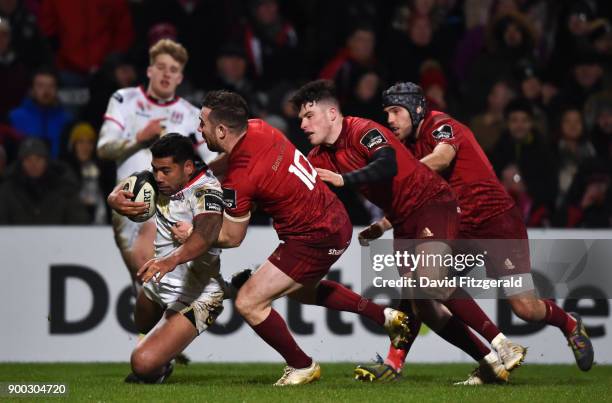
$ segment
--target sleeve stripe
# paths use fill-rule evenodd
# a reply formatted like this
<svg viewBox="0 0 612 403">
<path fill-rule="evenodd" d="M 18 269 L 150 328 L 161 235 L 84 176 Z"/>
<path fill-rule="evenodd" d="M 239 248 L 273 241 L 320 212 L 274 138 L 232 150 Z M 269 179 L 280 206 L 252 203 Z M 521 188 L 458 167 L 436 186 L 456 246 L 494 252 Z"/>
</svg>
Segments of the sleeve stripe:
<svg viewBox="0 0 612 403">
<path fill-rule="evenodd" d="M 251 216 L 250 212 L 249 212 L 245 215 L 241 217 L 234 217 L 230 215 L 226 212 L 224 210 L 224 217 L 228 219 L 230 221 L 238 223 L 247 221 L 249 220 Z"/>
<path fill-rule="evenodd" d="M 125 129 L 124 125 L 123 125 L 116 119 L 108 115 L 104 115 L 104 120 L 108 120 L 113 122 L 117 124 L 122 130 L 126 130 Z"/>
</svg>

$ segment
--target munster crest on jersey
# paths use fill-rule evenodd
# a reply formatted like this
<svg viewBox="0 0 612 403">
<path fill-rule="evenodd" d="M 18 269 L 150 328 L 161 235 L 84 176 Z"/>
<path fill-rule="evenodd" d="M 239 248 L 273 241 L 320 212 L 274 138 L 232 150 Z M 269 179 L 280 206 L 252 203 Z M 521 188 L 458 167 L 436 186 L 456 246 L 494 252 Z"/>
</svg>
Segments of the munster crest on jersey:
<svg viewBox="0 0 612 403">
<path fill-rule="evenodd" d="M 433 137 L 438 141 L 450 139 L 454 137 L 453 132 L 451 125 L 447 124 L 443 125 L 432 132 Z"/>
<path fill-rule="evenodd" d="M 365 146 L 369 151 L 381 144 L 387 143 L 387 141 L 383 134 L 377 129 L 371 129 L 361 138 L 360 143 Z"/>
</svg>

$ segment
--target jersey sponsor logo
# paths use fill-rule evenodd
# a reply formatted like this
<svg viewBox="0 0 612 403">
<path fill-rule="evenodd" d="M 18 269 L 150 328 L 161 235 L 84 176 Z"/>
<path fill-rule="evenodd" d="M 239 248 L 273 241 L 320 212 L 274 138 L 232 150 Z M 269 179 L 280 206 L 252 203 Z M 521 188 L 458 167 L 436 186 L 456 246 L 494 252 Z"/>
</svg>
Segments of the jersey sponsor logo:
<svg viewBox="0 0 612 403">
<path fill-rule="evenodd" d="M 171 122 L 175 124 L 180 124 L 183 120 L 183 113 L 176 111 L 171 112 L 170 121 Z"/>
<path fill-rule="evenodd" d="M 432 132 L 432 136 L 438 141 L 444 140 L 451 139 L 454 137 L 453 131 L 451 125 L 447 124 L 443 125 Z"/>
<path fill-rule="evenodd" d="M 223 201 L 226 208 L 231 209 L 236 208 L 237 206 L 236 193 L 235 189 L 223 188 Z"/>
<path fill-rule="evenodd" d="M 123 99 L 122 95 L 118 93 L 114 93 L 112 96 L 112 98 L 119 102 L 119 103 L 123 103 Z"/>
<path fill-rule="evenodd" d="M 370 130 L 361 138 L 360 143 L 365 146 L 369 151 L 381 144 L 387 143 L 387 141 L 383 134 L 379 130 L 374 128 Z"/>
<path fill-rule="evenodd" d="M 204 198 L 204 206 L 206 211 L 212 211 L 221 213 L 223 210 L 223 201 L 218 198 L 214 196 L 209 195 L 205 195 Z"/>
<path fill-rule="evenodd" d="M 339 249 L 331 248 L 328 251 L 328 255 L 338 256 L 342 255 L 346 248 Z"/>
</svg>

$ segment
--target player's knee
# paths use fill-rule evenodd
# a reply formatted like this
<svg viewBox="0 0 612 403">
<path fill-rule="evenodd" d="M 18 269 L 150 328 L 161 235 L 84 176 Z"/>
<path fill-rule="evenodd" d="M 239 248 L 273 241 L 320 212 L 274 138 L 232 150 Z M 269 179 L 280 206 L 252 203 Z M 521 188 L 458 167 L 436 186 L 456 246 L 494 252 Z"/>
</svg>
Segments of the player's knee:
<svg viewBox="0 0 612 403">
<path fill-rule="evenodd" d="M 252 313 L 255 309 L 255 305 L 252 300 L 247 293 L 243 292 L 239 292 L 235 300 L 235 305 L 236 309 L 243 317 L 248 315 Z"/>
<path fill-rule="evenodd" d="M 523 320 L 527 322 L 538 322 L 544 320 L 543 315 L 541 311 L 538 306 L 539 300 L 521 299 L 514 299 L 510 301 L 512 309 L 516 316 Z"/>
<path fill-rule="evenodd" d="M 136 348 L 131 355 L 131 365 L 133 373 L 142 378 L 154 377 L 158 376 L 163 364 L 157 355 L 148 349 Z"/>
</svg>

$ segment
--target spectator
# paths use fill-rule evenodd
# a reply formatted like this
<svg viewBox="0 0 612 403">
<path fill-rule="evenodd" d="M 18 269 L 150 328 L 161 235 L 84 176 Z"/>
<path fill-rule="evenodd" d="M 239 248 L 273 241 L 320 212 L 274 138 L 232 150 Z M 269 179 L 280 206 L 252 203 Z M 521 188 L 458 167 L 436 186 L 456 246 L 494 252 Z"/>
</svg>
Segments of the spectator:
<svg viewBox="0 0 612 403">
<path fill-rule="evenodd" d="M 247 78 L 247 58 L 244 49 L 237 45 L 233 44 L 227 44 L 222 46 L 219 54 L 216 60 L 216 70 L 215 79 L 210 83 L 209 88 L 215 90 L 224 89 L 236 92 L 242 96 L 247 101 L 250 111 L 253 116 L 263 116 L 263 106 L 255 89 L 252 82 Z"/>
<path fill-rule="evenodd" d="M 112 191 L 116 181 L 114 164 L 97 158 L 95 152 L 97 136 L 92 126 L 85 122 L 79 122 L 70 130 L 69 147 L 70 153 L 66 161 L 76 174 L 80 185 L 79 199 L 87 210 L 89 223 L 98 224 L 105 224 L 110 223 L 110 215 L 106 205 L 106 196 Z"/>
<path fill-rule="evenodd" d="M 420 78 L 419 83 L 424 92 L 429 110 L 448 111 L 448 106 L 446 98 L 447 86 L 447 80 L 440 64 L 434 60 L 428 60 L 424 62 L 420 68 Z"/>
<path fill-rule="evenodd" d="M 599 158 L 610 166 L 612 166 L 612 102 L 602 106 L 598 111 L 596 117 L 595 126 L 591 135 L 591 137 Z"/>
<path fill-rule="evenodd" d="M 549 127 L 548 122 L 548 103 L 545 103 L 544 87 L 542 80 L 542 72 L 531 62 L 526 60 L 520 63 L 515 74 L 519 89 L 519 96 L 529 103 L 533 112 L 535 125 L 541 134 L 548 140 Z"/>
<path fill-rule="evenodd" d="M 595 160 L 589 160 L 580 169 L 576 175 L 561 209 L 560 209 L 555 222 L 555 225 L 572 228 L 576 227 L 589 228 L 604 228 L 612 226 L 612 192 L 610 166 L 599 161 Z"/>
<path fill-rule="evenodd" d="M 52 62 L 52 54 L 39 30 L 36 18 L 27 8 L 24 1 L 16 0 L 0 0 L 0 19 L 6 19 L 11 27 L 12 32 L 11 39 L 13 47 L 17 54 L 18 58 L 24 62 L 31 69 L 36 69 L 42 65 L 46 65 Z"/>
<path fill-rule="evenodd" d="M 108 100 L 115 91 L 122 88 L 135 86 L 138 81 L 138 76 L 135 63 L 130 56 L 124 54 L 114 53 L 108 56 L 103 66 L 91 79 L 89 89 L 91 97 L 84 111 L 82 116 L 98 130 L 101 126 L 103 122 L 103 116 L 108 104 Z"/>
<path fill-rule="evenodd" d="M 501 136 L 492 153 L 493 164 L 499 176 L 508 166 L 513 164 L 517 166 L 533 206 L 529 211 L 552 211 L 555 202 L 557 191 L 557 172 L 551 155 L 534 126 L 533 113 L 528 102 L 520 99 L 512 101 L 506 108 L 505 115 L 507 129 Z M 547 224 L 544 216 L 536 221 L 542 225 Z"/>
<path fill-rule="evenodd" d="M 282 17 L 276 0 L 250 0 L 250 19 L 244 30 L 244 38 L 248 59 L 258 85 L 264 90 L 270 89 L 281 81 L 295 78 L 301 67 L 298 49 L 298 37 L 292 25 Z"/>
<path fill-rule="evenodd" d="M 504 117 L 504 111 L 509 102 L 516 96 L 510 84 L 507 81 L 499 80 L 492 86 L 487 98 L 487 109 L 482 113 L 474 117 L 471 122 L 470 126 L 476 138 L 480 145 L 487 154 L 490 154 L 500 137 L 505 126 Z"/>
<path fill-rule="evenodd" d="M 19 105 L 27 91 L 28 87 L 28 70 L 26 66 L 20 59 L 11 45 L 11 28 L 7 19 L 0 18 L 0 88 L 2 88 L 2 95 L 0 98 L 0 121 L 5 121 L 9 110 Z"/>
<path fill-rule="evenodd" d="M 469 111 L 483 110 L 484 105 L 479 104 L 479 100 L 485 100 L 487 92 L 499 77 L 511 77 L 521 63 L 534 58 L 534 48 L 535 40 L 532 27 L 522 14 L 511 13 L 498 18 L 492 21 L 487 30 L 487 50 L 473 61 L 469 74 L 467 85 L 466 103 Z"/>
<path fill-rule="evenodd" d="M 353 94 L 342 108 L 345 114 L 351 116 L 357 116 L 370 119 L 382 124 L 387 122 L 381 107 L 382 101 L 381 96 L 383 88 L 381 77 L 374 71 L 367 71 L 359 77 L 355 86 Z"/>
<path fill-rule="evenodd" d="M 74 190 L 79 187 L 73 174 L 67 166 L 59 162 L 50 160 L 46 145 L 41 140 L 29 138 L 21 144 L 18 161 L 8 168 L 4 183 L 0 187 L 0 225 L 44 225 L 83 224 L 87 223 L 87 213 L 78 198 L 78 193 Z"/>
<path fill-rule="evenodd" d="M 353 91 L 360 77 L 368 71 L 375 70 L 378 63 L 375 54 L 376 36 L 372 27 L 366 24 L 361 23 L 354 26 L 347 38 L 345 47 L 339 50 L 335 57 L 324 66 L 319 75 L 320 78 L 334 80 L 336 84 L 339 98 L 342 103 L 347 102 L 353 95 Z"/>
<path fill-rule="evenodd" d="M 574 108 L 568 108 L 561 114 L 559 129 L 560 131 L 557 149 L 557 160 L 559 168 L 558 181 L 558 186 L 559 192 L 557 198 L 557 205 L 559 206 L 565 198 L 567 192 L 574 179 L 580 165 L 585 161 L 595 156 L 595 149 L 584 133 L 584 125 L 581 110 Z"/>
<path fill-rule="evenodd" d="M 70 119 L 68 114 L 59 103 L 57 95 L 57 79 L 55 75 L 51 70 L 41 69 L 36 72 L 33 77 L 30 96 L 24 100 L 20 107 L 12 110 L 9 114 L 9 121 L 12 127 L 26 136 L 40 138 L 50 145 L 51 155 L 54 159 L 58 157 L 61 149 L 61 135 L 63 131 Z"/>
<path fill-rule="evenodd" d="M 588 54 L 583 54 L 577 57 L 571 72 L 570 78 L 562 89 L 558 96 L 553 99 L 551 107 L 551 112 L 557 114 L 566 105 L 574 105 L 582 107 L 585 104 L 589 97 L 601 91 L 603 87 L 604 70 L 601 57 L 593 53 Z"/>
<path fill-rule="evenodd" d="M 127 0 L 46 0 L 42 2 L 40 13 L 40 26 L 43 33 L 51 42 L 56 50 L 56 65 L 62 77 L 62 83 L 70 85 L 82 85 L 86 83 L 89 74 L 94 72 L 100 68 L 108 54 L 115 52 L 126 52 L 130 47 L 133 40 L 133 32 L 131 16 Z"/>
</svg>

